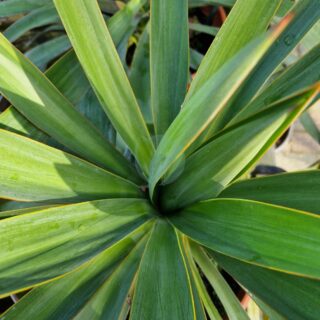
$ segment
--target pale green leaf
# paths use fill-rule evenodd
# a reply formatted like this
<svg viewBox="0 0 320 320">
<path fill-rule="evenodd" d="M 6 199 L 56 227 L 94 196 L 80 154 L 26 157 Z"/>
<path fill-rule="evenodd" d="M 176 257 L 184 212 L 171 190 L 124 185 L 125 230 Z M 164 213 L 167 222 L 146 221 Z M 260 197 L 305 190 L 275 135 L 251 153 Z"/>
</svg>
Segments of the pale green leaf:
<svg viewBox="0 0 320 320">
<path fill-rule="evenodd" d="M 169 209 L 180 208 L 197 201 L 212 198 L 218 195 L 222 190 L 229 183 L 254 161 L 256 161 L 264 149 L 271 146 L 305 108 L 314 94 L 315 88 L 304 92 L 297 96 L 276 104 L 271 108 L 256 115 L 239 124 L 224 131 L 214 139 L 189 157 L 184 164 L 183 171 L 172 184 L 166 186 L 162 194 L 162 201 L 164 208 Z"/>
<path fill-rule="evenodd" d="M 0 269 L 0 295 L 4 296 L 16 291 L 22 290 L 58 277 L 73 270 L 124 237 L 143 224 L 150 220 L 153 210 L 146 201 L 135 199 L 124 199 L 120 200 L 102 200 L 58 207 L 6 219 L 0 221 L 0 238 L 2 245 L 0 251 L 1 264 Z"/>
<path fill-rule="evenodd" d="M 136 185 L 126 180 L 71 155 L 21 136 L 4 130 L 0 130 L 0 197 L 25 201 L 41 201 L 68 202 L 115 197 L 142 197 L 141 193 Z"/>
<path fill-rule="evenodd" d="M 152 141 L 128 79 L 124 70 L 109 32 L 105 24 L 99 8 L 96 1 L 86 0 L 73 0 L 69 1 L 55 0 L 54 2 L 78 57 L 101 103 L 113 125 L 128 146 L 131 151 L 136 158 L 144 172 L 147 175 L 149 171 L 149 166 L 154 150 Z"/>
<path fill-rule="evenodd" d="M 320 200 L 319 196 L 320 192 L 320 170 L 287 173 L 265 177 L 261 177 L 253 179 L 236 182 L 232 184 L 221 192 L 219 195 L 220 198 L 236 198 L 254 200 L 279 205 L 310 212 L 320 214 Z"/>
<path fill-rule="evenodd" d="M 191 289 L 185 263 L 179 245 L 176 233 L 170 224 L 163 220 L 158 220 L 152 232 L 140 265 L 132 306 L 130 318 L 133 320 L 150 319 L 167 319 L 184 320 L 195 319 L 194 302 L 193 304 Z"/>
<path fill-rule="evenodd" d="M 20 112 L 30 120 L 38 127 L 54 138 L 54 139 L 87 159 L 99 164 L 123 176 L 131 176 L 133 171 L 129 162 L 118 152 L 103 137 L 73 106 L 43 74 L 34 66 L 15 48 L 11 44 L 3 35 L 0 35 L 0 90 Z"/>
<path fill-rule="evenodd" d="M 175 118 L 179 112 L 186 94 L 189 69 L 189 64 L 188 57 L 189 51 L 188 40 L 188 0 L 153 0 L 151 6 L 150 56 L 151 99 L 152 112 L 157 144 L 161 140 L 162 136 Z"/>
<path fill-rule="evenodd" d="M 291 209 L 253 201 L 236 199 L 214 199 L 198 203 L 170 217 L 170 221 L 182 232 L 191 238 L 209 248 L 216 251 L 252 264 L 287 273 L 307 277 L 320 279 L 320 216 Z"/>
<path fill-rule="evenodd" d="M 125 238 L 82 265 L 77 269 L 63 277 L 34 289 L 25 296 L 15 305 L 3 315 L 7 320 L 19 319 L 19 317 L 30 319 L 45 320 L 68 319 L 72 318 L 87 305 L 104 283 L 111 277 L 117 268 L 127 260 L 132 260 L 131 256 L 136 256 L 144 245 L 146 240 L 140 240 L 145 233 L 148 229 L 144 225 Z M 138 245 L 137 249 L 133 248 Z"/>
</svg>

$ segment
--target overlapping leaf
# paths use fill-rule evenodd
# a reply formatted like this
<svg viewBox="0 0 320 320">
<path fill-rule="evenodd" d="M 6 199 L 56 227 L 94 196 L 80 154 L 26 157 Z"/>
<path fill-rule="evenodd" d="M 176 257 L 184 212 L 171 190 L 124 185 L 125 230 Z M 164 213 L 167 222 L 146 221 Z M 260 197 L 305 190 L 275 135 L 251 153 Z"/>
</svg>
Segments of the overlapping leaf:
<svg viewBox="0 0 320 320">
<path fill-rule="evenodd" d="M 42 283 L 71 271 L 124 237 L 143 224 L 147 227 L 153 210 L 146 201 L 135 199 L 124 199 L 120 200 L 104 200 L 88 202 L 49 209 L 12 218 L 0 220 L 0 238 L 2 245 L 0 251 L 1 262 L 0 271 L 1 284 L 0 289 L 0 295 L 6 295 L 11 292 L 21 290 Z"/>
<path fill-rule="evenodd" d="M 141 193 L 136 185 L 122 178 L 75 157 L 71 155 L 44 145 L 29 139 L 7 131 L 0 130 L 0 145 L 1 149 L 0 158 L 0 197 L 5 198 L 14 199 L 22 201 L 37 201 L 72 202 L 83 200 L 119 197 L 141 197 Z"/>
<path fill-rule="evenodd" d="M 312 278 L 320 279 L 320 262 L 318 258 L 320 251 L 320 216 L 300 211 L 247 200 L 233 199 L 215 199 L 196 204 L 171 217 L 170 220 L 179 230 L 198 242 L 214 250 L 249 263 L 266 267 L 270 269 Z"/>
<path fill-rule="evenodd" d="M 297 96 L 276 104 L 271 108 L 254 116 L 246 121 L 227 130 L 207 144 L 201 148 L 186 160 L 184 169 L 180 176 L 172 183 L 166 186 L 161 199 L 165 208 L 172 209 L 190 204 L 200 200 L 208 199 L 217 196 L 228 183 L 229 183 L 261 156 L 265 149 L 272 145 L 279 136 L 286 130 L 288 126 L 304 109 L 315 94 L 317 89 L 310 89 Z"/>
<path fill-rule="evenodd" d="M 116 129 L 138 161 L 144 173 L 147 175 L 149 171 L 149 166 L 154 150 L 153 144 L 131 87 L 113 43 L 109 32 L 103 20 L 99 7 L 95 1 L 82 0 L 78 1 L 65 1 L 55 0 L 54 2 L 78 57 L 101 103 L 113 125 Z"/>
</svg>

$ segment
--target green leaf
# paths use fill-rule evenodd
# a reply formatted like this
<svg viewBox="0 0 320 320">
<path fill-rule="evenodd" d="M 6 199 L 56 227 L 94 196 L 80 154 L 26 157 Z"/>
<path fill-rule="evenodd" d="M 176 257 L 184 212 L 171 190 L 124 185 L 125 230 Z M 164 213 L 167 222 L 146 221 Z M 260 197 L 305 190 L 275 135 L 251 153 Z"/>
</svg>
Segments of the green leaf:
<svg viewBox="0 0 320 320">
<path fill-rule="evenodd" d="M 312 85 L 320 80 L 319 72 L 318 71 L 320 67 L 320 44 L 308 53 L 298 60 L 298 61 L 276 78 L 267 86 L 243 109 L 227 124 L 230 125 L 240 121 L 254 114 L 267 108 L 272 103 L 286 96 L 291 95 L 306 88 L 307 87 Z"/>
<path fill-rule="evenodd" d="M 197 70 L 199 66 L 200 65 L 203 58 L 203 55 L 199 52 L 194 49 L 190 48 L 190 67 L 195 70 Z"/>
<path fill-rule="evenodd" d="M 50 4 L 51 4 L 51 0 L 8 0 L 4 1 L 0 1 L 0 17 L 5 17 L 25 13 L 44 6 Z"/>
<path fill-rule="evenodd" d="M 18 209 L 5 211 L 1 211 L 0 214 L 0 219 L 3 219 L 12 217 L 16 216 L 33 212 L 38 212 L 49 208 L 53 206 L 54 205 L 43 205 L 37 204 L 35 203 L 34 205 L 29 207 Z"/>
<path fill-rule="evenodd" d="M 146 123 L 150 125 L 153 121 L 152 119 L 151 106 L 151 102 L 150 71 L 150 45 L 149 36 L 150 30 L 149 23 L 145 28 L 140 38 L 136 48 L 131 66 L 129 77 L 131 85 L 133 89 Z"/>
<path fill-rule="evenodd" d="M 199 136 L 210 124 L 221 110 L 223 109 L 249 73 L 273 41 L 279 30 L 277 30 L 266 36 L 258 39 L 246 47 L 237 55 L 227 63 L 215 74 L 189 99 L 183 105 L 181 111 L 168 130 L 162 139 L 157 149 L 151 164 L 150 171 L 149 187 L 151 196 L 153 195 L 154 189 L 159 180 L 171 169 L 173 165 L 183 158 L 186 151 Z"/>
<path fill-rule="evenodd" d="M 201 276 L 199 268 L 196 265 L 191 253 L 190 242 L 188 238 L 182 235 L 180 238 L 182 238 L 181 242 L 183 242 L 183 246 L 182 248 L 185 258 L 187 262 L 188 271 L 190 275 L 193 290 L 193 294 L 195 302 L 196 312 L 200 312 L 199 311 L 200 307 L 197 304 L 197 297 L 200 297 L 203 304 L 210 319 L 221 320 L 222 319 L 210 296 L 208 292 Z M 201 314 L 199 317 L 198 313 L 196 315 L 196 319 L 202 319 Z"/>
<path fill-rule="evenodd" d="M 50 135 L 56 140 L 87 159 L 105 167 L 125 177 L 129 177 L 133 174 L 134 170 L 128 161 L 110 144 L 103 137 L 73 106 L 43 74 L 34 66 L 16 49 L 11 44 L 4 36 L 0 35 L 0 90 L 20 112 L 30 120 L 38 127 Z"/>
<path fill-rule="evenodd" d="M 320 282 L 312 279 L 307 279 L 286 274 L 252 265 L 211 251 L 210 253 L 220 265 L 223 268 L 252 293 L 285 318 L 285 319 L 300 320 L 308 319 L 313 320 L 318 320 L 318 316 L 320 312 L 319 298 L 320 294 Z"/>
<path fill-rule="evenodd" d="M 316 142 L 320 144 L 320 130 L 310 114 L 308 112 L 304 112 L 302 116 L 301 115 L 300 120 L 302 124 L 305 129 Z"/>
<path fill-rule="evenodd" d="M 128 79 L 119 58 L 108 30 L 105 24 L 99 8 L 96 2 L 87 0 L 71 1 L 67 1 L 55 0 L 54 2 L 78 57 L 100 101 L 113 125 L 126 143 L 131 151 L 135 156 L 145 174 L 148 175 L 150 162 L 154 149 L 152 141 Z"/>
<path fill-rule="evenodd" d="M 101 290 L 101 286 L 104 285 L 114 278 L 115 273 L 118 274 L 117 268 L 126 265 L 136 258 L 144 247 L 146 240 L 140 240 L 148 229 L 143 226 L 125 238 L 82 265 L 74 271 L 61 278 L 33 289 L 16 304 L 3 315 L 8 320 L 21 318 L 44 320 L 68 319 L 72 318 L 79 312 L 88 305 L 91 305 L 91 301 L 96 299 L 95 294 Z M 128 274 L 130 270 L 133 266 L 128 265 Z M 125 288 L 119 288 L 124 292 Z"/>
<path fill-rule="evenodd" d="M 320 214 L 320 201 L 319 197 L 320 191 L 320 170 L 313 170 L 311 171 L 305 171 L 301 172 L 287 173 L 265 177 L 258 178 L 236 182 L 232 184 L 222 191 L 219 195 L 220 198 L 237 198 L 253 200 L 284 206 L 313 213 Z"/>
<path fill-rule="evenodd" d="M 177 236 L 172 226 L 163 220 L 158 220 L 151 235 L 140 265 L 136 287 L 134 295 L 130 318 L 133 320 L 148 319 L 173 319 L 177 320 L 181 319 L 186 320 L 191 319 L 195 319 L 195 314 L 189 279 L 183 257 L 179 247 Z"/>
<path fill-rule="evenodd" d="M 286 27 L 277 41 L 273 44 L 247 80 L 237 97 L 237 101 L 240 101 L 243 106 L 251 100 L 258 90 L 264 83 L 283 60 L 296 46 L 300 42 L 304 36 L 320 18 L 320 7 L 318 1 L 311 0 L 298 1 L 297 3 L 285 19 L 293 19 Z"/>
<path fill-rule="evenodd" d="M 115 139 L 116 133 L 110 121 L 103 110 L 98 99 L 97 98 L 93 90 L 89 89 L 85 96 L 81 100 L 76 106 L 77 110 L 82 114 L 87 117 L 104 136 L 108 140 L 114 144 L 115 144 Z"/>
<path fill-rule="evenodd" d="M 146 201 L 135 199 L 122 199 L 121 201 L 113 199 L 89 202 L 48 209 L 37 213 L 32 213 L 0 221 L 0 238 L 2 245 L 0 251 L 1 264 L 0 269 L 0 295 L 4 296 L 16 291 L 22 290 L 45 282 L 58 277 L 73 270 L 127 235 L 150 219 L 153 210 Z"/>
<path fill-rule="evenodd" d="M 189 23 L 189 29 L 196 32 L 208 34 L 214 36 L 218 33 L 219 29 L 220 28 L 214 27 L 213 27 L 199 23 Z"/>
<path fill-rule="evenodd" d="M 16 134 L 4 130 L 0 130 L 0 144 L 1 148 L 0 159 L 0 197 L 25 201 L 36 201 L 71 202 L 82 200 L 87 200 L 114 197 L 141 197 L 142 194 L 136 185 L 93 165 L 61 151 L 52 148 Z"/>
<path fill-rule="evenodd" d="M 219 298 L 229 318 L 230 319 L 245 320 L 249 320 L 248 316 L 242 307 L 239 300 L 235 295 L 229 285 L 220 273 L 217 267 L 209 258 L 202 248 L 198 245 L 192 242 L 191 241 L 190 245 L 193 256 L 195 260 L 215 291 Z"/>
<path fill-rule="evenodd" d="M 196 204 L 172 216 L 170 220 L 180 231 L 196 241 L 214 250 L 249 263 L 292 274 L 320 279 L 320 262 L 319 258 L 320 248 L 320 216 L 283 207 L 246 200 L 234 199 L 215 199 Z"/>
<path fill-rule="evenodd" d="M 3 33 L 6 37 L 6 38 L 12 42 L 16 40 L 28 31 L 34 28 L 41 27 L 52 23 L 56 23 L 60 21 L 59 17 L 56 10 L 53 6 L 47 6 L 41 7 L 31 12 L 25 16 L 17 20 L 8 27 Z"/>
<path fill-rule="evenodd" d="M 52 81 L 62 94 L 68 98 L 70 102 L 72 102 L 81 113 L 88 114 L 88 112 L 83 112 L 84 109 L 83 104 L 87 104 L 88 95 L 86 95 L 90 85 L 76 56 L 73 50 L 72 50 L 60 59 L 46 72 L 46 76 Z M 57 143 L 51 138 L 34 126 L 13 107 L 9 107 L 6 111 L 0 114 L 0 128 L 8 130 L 31 137 L 33 139 L 52 145 L 56 147 Z M 134 11 L 130 12 L 125 7 L 107 21 L 108 26 L 114 42 L 118 48 L 127 37 L 127 33 L 133 23 L 132 20 L 135 19 Z M 101 119 L 106 119 L 105 115 L 93 123 L 99 128 L 101 128 Z M 135 177 L 134 172 L 131 177 L 136 181 L 139 182 L 140 178 Z M 94 118 L 91 111 L 89 120 L 90 118 L 91 122 Z"/>
<path fill-rule="evenodd" d="M 281 21 L 279 25 L 283 25 L 282 31 L 278 35 L 276 40 L 256 65 L 237 92 L 234 95 L 232 100 L 218 116 L 214 123 L 212 123 L 204 135 L 199 140 L 203 141 L 207 140 L 226 126 L 238 112 L 242 110 L 258 92 L 264 83 L 275 70 L 278 66 L 294 48 L 304 35 L 320 17 L 320 11 L 314 1 L 311 5 L 312 0 L 305 1 L 302 1 L 300 6 L 299 4 Z M 305 15 L 308 10 L 309 14 Z"/>
<path fill-rule="evenodd" d="M 231 58 L 236 55 L 239 51 L 241 49 L 254 39 L 266 31 L 269 24 L 275 12 L 282 0 L 272 0 L 268 1 L 260 0 L 238 0 L 235 4 L 208 51 L 204 58 L 195 78 L 192 83 L 187 96 L 188 100 Z"/>
<path fill-rule="evenodd" d="M 71 45 L 67 37 L 68 36 L 63 35 L 52 39 L 41 44 L 29 50 L 24 55 L 31 60 L 40 70 L 45 70 L 48 63 L 62 54 L 69 49 L 70 49 Z"/>
<path fill-rule="evenodd" d="M 130 301 L 128 301 L 131 297 L 129 293 L 134 284 L 134 280 L 141 260 L 141 257 L 144 251 L 147 239 L 145 237 L 137 246 L 121 263 L 115 271 L 99 289 L 74 319 L 78 320 L 82 319 L 84 320 L 91 319 L 89 320 L 100 319 L 119 319 L 123 309 L 130 305 Z"/>
<path fill-rule="evenodd" d="M 188 3 L 190 8 L 194 7 L 198 7 L 208 5 L 220 5 L 228 7 L 232 7 L 235 4 L 236 0 L 189 0 Z"/>
<path fill-rule="evenodd" d="M 189 52 L 188 17 L 188 0 L 153 0 L 151 7 L 150 58 L 151 74 L 151 104 L 157 143 L 161 140 L 162 136 L 175 118 L 179 112 L 185 96 L 186 95 L 189 72 L 189 65 L 188 56 Z"/>
<path fill-rule="evenodd" d="M 164 209 L 173 209 L 177 207 L 181 208 L 197 201 L 215 197 L 221 192 L 223 188 L 239 175 L 244 170 L 261 156 L 262 151 L 273 144 L 303 110 L 308 104 L 314 93 L 315 89 L 311 89 L 306 91 L 295 97 L 283 101 L 276 104 L 270 108 L 223 132 L 210 142 L 201 148 L 187 159 L 184 165 L 183 171 L 176 181 L 165 187 L 162 193 L 162 201 Z"/>
</svg>

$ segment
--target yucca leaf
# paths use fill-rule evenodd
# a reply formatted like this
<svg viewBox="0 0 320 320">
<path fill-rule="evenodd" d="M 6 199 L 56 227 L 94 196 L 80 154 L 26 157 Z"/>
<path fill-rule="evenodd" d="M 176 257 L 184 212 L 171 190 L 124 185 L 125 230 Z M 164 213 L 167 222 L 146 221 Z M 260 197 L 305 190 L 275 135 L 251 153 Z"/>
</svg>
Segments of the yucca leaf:
<svg viewBox="0 0 320 320">
<path fill-rule="evenodd" d="M 67 1 L 55 0 L 54 2 L 78 57 L 100 101 L 113 125 L 135 156 L 146 176 L 149 171 L 149 166 L 154 150 L 153 144 L 131 87 L 104 21 L 96 1 L 84 0 L 77 0 Z M 135 1 L 139 3 L 144 0 Z"/>
<path fill-rule="evenodd" d="M 45 320 L 68 319 L 72 318 L 90 303 L 95 299 L 95 295 L 102 285 L 109 282 L 113 277 L 114 272 L 129 260 L 131 262 L 140 252 L 144 248 L 145 240 L 140 240 L 148 229 L 144 227 L 138 229 L 130 235 L 96 256 L 69 274 L 61 278 L 39 287 L 35 288 L 20 300 L 19 303 L 7 311 L 4 315 L 7 320 L 16 319 L 20 317 L 29 318 L 36 318 L 40 320 Z M 29 308 L 30 304 L 35 307 Z M 128 267 L 128 274 L 130 270 Z"/>
<path fill-rule="evenodd" d="M 255 296 L 262 300 L 266 304 L 285 318 L 283 319 L 301 320 L 308 319 L 313 320 L 317 320 L 320 312 L 319 298 L 320 294 L 320 281 L 312 279 L 307 279 L 275 271 L 252 265 L 236 259 L 220 254 L 216 252 L 210 251 L 210 253 L 219 264 L 223 268 L 229 273 Z"/>
<path fill-rule="evenodd" d="M 244 108 L 238 113 L 235 116 L 228 124 L 228 126 L 246 118 L 254 114 L 267 108 L 269 104 L 285 97 L 293 94 L 297 91 L 300 91 L 307 87 L 312 85 L 320 80 L 320 76 L 318 71 L 320 67 L 320 44 L 313 49 L 301 58 L 289 68 L 283 72 L 280 76 L 277 77 L 267 86 Z"/>
<path fill-rule="evenodd" d="M 188 3 L 190 8 L 194 7 L 198 7 L 208 5 L 220 5 L 228 7 L 232 7 L 235 4 L 236 0 L 189 0 Z"/>
<path fill-rule="evenodd" d="M 222 189 L 260 157 L 267 147 L 271 146 L 283 132 L 287 129 L 290 124 L 304 109 L 315 94 L 316 89 L 312 88 L 296 96 L 278 103 L 270 108 L 223 132 L 209 143 L 205 145 L 187 159 L 184 164 L 183 171 L 179 177 L 172 183 L 166 186 L 162 194 L 162 203 L 165 209 L 172 209 L 178 207 L 182 207 L 200 200 L 208 199 L 217 196 L 222 190 Z"/>
<path fill-rule="evenodd" d="M 140 265 L 132 306 L 130 318 L 133 320 L 148 319 L 180 319 L 182 320 L 195 319 L 195 315 L 194 306 L 189 279 L 183 257 L 179 247 L 177 236 L 172 226 L 166 220 L 158 220 L 153 229 Z"/>
<path fill-rule="evenodd" d="M 7 0 L 5 1 L 1 1 L 0 4 L 0 17 L 6 17 L 25 13 L 44 6 L 49 4 L 50 5 L 51 4 L 51 0 Z"/>
<path fill-rule="evenodd" d="M 31 213 L 16 217 L 0 220 L 0 238 L 2 245 L 0 251 L 1 262 L 0 271 L 1 282 L 0 287 L 0 296 L 8 295 L 12 292 L 22 290 L 48 281 L 71 271 L 123 238 L 138 227 L 144 224 L 148 225 L 147 221 L 151 219 L 153 210 L 146 201 L 135 199 L 124 199 L 120 200 L 102 200 L 52 208 L 35 213 Z"/>
<path fill-rule="evenodd" d="M 38 45 L 31 49 L 25 52 L 25 56 L 33 62 L 39 69 L 44 70 L 49 62 L 56 58 L 68 50 L 71 46 L 70 42 L 66 35 L 61 36 L 57 37 Z"/>
<path fill-rule="evenodd" d="M 141 193 L 136 185 L 126 180 L 71 155 L 21 136 L 4 130 L 0 130 L 0 197 L 24 201 L 41 201 L 68 202 L 115 197 L 142 197 Z"/>
<path fill-rule="evenodd" d="M 239 91 L 234 97 L 234 101 L 226 108 L 222 112 L 210 128 L 206 134 L 205 140 L 224 127 L 238 112 L 244 108 L 257 93 L 261 87 L 278 66 L 302 39 L 304 36 L 320 18 L 320 6 L 318 1 L 310 0 L 300 1 L 296 5 L 283 20 L 291 20 L 278 38 L 255 67 L 251 74 L 245 81 Z"/>
<path fill-rule="evenodd" d="M 46 72 L 46 76 L 50 79 L 63 95 L 67 97 L 72 104 L 81 111 L 83 111 L 82 107 L 84 102 L 85 96 L 90 87 L 90 85 L 76 56 L 73 50 L 72 50 L 60 59 Z M 0 126 L 1 128 L 29 136 L 33 139 L 56 146 L 58 144 L 41 131 L 34 126 L 14 108 L 9 107 L 6 111 L 0 114 Z M 126 6 L 107 21 L 110 33 L 117 48 L 120 46 L 124 39 L 128 37 L 127 33 L 129 32 L 135 18 L 135 11 L 126 10 Z M 133 174 L 132 177 L 135 181 L 140 181 Z M 98 123 L 94 122 L 95 125 L 99 126 L 101 119 L 99 119 Z M 90 119 L 92 122 L 93 118 L 91 115 Z M 102 119 L 106 119 L 105 115 Z"/>
<path fill-rule="evenodd" d="M 320 191 L 320 170 L 313 170 L 311 171 L 307 171 L 281 174 L 268 177 L 264 177 L 236 182 L 232 184 L 224 190 L 223 190 L 219 196 L 221 198 L 237 198 L 253 200 L 284 206 L 314 213 L 320 214 L 320 201 L 319 197 Z"/>
<path fill-rule="evenodd" d="M 272 43 L 274 39 L 283 26 L 280 27 L 267 36 L 258 39 L 246 47 L 237 55 L 227 63 L 215 74 L 189 99 L 184 103 L 181 111 L 163 137 L 157 149 L 151 164 L 150 171 L 149 187 L 151 196 L 153 196 L 154 189 L 159 180 L 166 174 L 179 159 L 181 159 L 186 151 L 199 136 L 210 124 L 221 110 L 228 102 L 257 62 Z"/>
<path fill-rule="evenodd" d="M 6 37 L 8 39 L 12 42 L 16 40 L 25 33 L 31 29 L 39 27 L 53 23 L 56 23 L 60 21 L 59 17 L 56 10 L 53 5 L 47 5 L 34 10 L 25 16 L 17 20 L 6 29 L 3 33 Z M 1 7 L 0 9 L 0 16 L 1 14 Z"/>
<path fill-rule="evenodd" d="M 130 290 L 134 288 L 135 277 L 144 251 L 147 239 L 145 237 L 121 263 L 114 272 L 107 280 L 96 292 L 77 315 L 73 318 L 76 320 L 85 319 L 97 320 L 102 319 L 120 319 L 123 309 L 130 308 L 132 296 L 129 295 Z"/>
<path fill-rule="evenodd" d="M 307 112 L 305 112 L 300 118 L 300 120 L 302 124 L 305 129 L 310 135 L 314 140 L 320 144 L 320 130 L 310 114 Z"/>
<path fill-rule="evenodd" d="M 103 137 L 73 106 L 43 74 L 35 67 L 16 49 L 6 40 L 4 36 L 0 35 L 0 91 L 12 102 L 15 107 L 37 126 L 51 136 L 56 140 L 87 159 L 99 164 L 123 176 L 131 176 L 133 171 L 129 162 L 110 144 Z"/>
<path fill-rule="evenodd" d="M 221 302 L 224 307 L 229 318 L 230 319 L 245 320 L 249 320 L 249 318 L 245 311 L 242 307 L 238 299 L 232 290 L 229 285 L 220 273 L 217 267 L 209 258 L 201 247 L 191 241 L 190 245 L 193 256 L 195 260 L 217 294 Z"/>
<path fill-rule="evenodd" d="M 3 219 L 12 217 L 28 213 L 41 211 L 49 208 L 55 205 L 48 205 L 34 204 L 34 206 L 19 209 L 4 211 L 1 210 L 0 215 L 0 219 Z"/>
<path fill-rule="evenodd" d="M 192 256 L 190 246 L 190 242 L 187 237 L 180 234 L 180 240 L 183 244 L 181 249 L 184 254 L 186 262 L 190 276 L 195 304 L 196 312 L 196 319 L 202 319 L 202 316 L 200 312 L 202 308 L 199 308 L 203 306 L 197 304 L 197 297 L 201 298 L 201 304 L 203 304 L 208 315 L 210 319 L 221 320 L 222 319 L 208 292 L 201 276 L 200 271 L 195 262 Z"/>
<path fill-rule="evenodd" d="M 227 18 L 205 56 L 194 80 L 193 80 L 186 99 L 190 99 L 198 90 L 204 84 L 230 59 L 251 41 L 266 31 L 269 24 L 275 12 L 283 0 L 273 0 L 269 1 L 259 0 L 238 0 L 235 4 Z"/>
<path fill-rule="evenodd" d="M 145 28 L 140 38 L 135 51 L 129 75 L 130 82 L 140 107 L 146 123 L 150 125 L 153 121 L 152 119 L 151 108 L 151 102 L 150 71 L 150 43 L 149 38 L 150 28 L 149 23 Z"/>
<path fill-rule="evenodd" d="M 218 33 L 219 29 L 220 28 L 208 26 L 200 23 L 189 23 L 189 29 L 196 32 L 208 34 L 214 36 Z"/>
<path fill-rule="evenodd" d="M 303 38 L 306 34 L 316 23 L 320 18 L 320 7 L 318 1 L 310 0 L 303 1 L 299 1 L 288 14 L 286 18 L 291 18 L 291 21 L 284 30 L 279 38 L 268 51 L 264 57 L 256 67 L 254 71 L 241 90 L 239 95 L 237 95 L 237 99 L 244 105 L 249 102 L 264 82 L 266 81 L 276 68 Z"/>
<path fill-rule="evenodd" d="M 187 90 L 187 86 L 189 65 L 188 56 L 189 52 L 188 39 L 188 0 L 153 0 L 151 4 L 150 59 L 151 95 L 151 104 L 157 143 L 160 141 L 162 136 L 175 118 L 179 112 Z"/>
<path fill-rule="evenodd" d="M 318 259 L 320 251 L 320 216 L 283 207 L 253 201 L 237 199 L 215 199 L 196 204 L 170 217 L 170 221 L 182 232 L 191 238 L 211 249 L 255 265 L 259 265 L 271 269 L 302 276 L 320 279 L 320 260 Z"/>
</svg>

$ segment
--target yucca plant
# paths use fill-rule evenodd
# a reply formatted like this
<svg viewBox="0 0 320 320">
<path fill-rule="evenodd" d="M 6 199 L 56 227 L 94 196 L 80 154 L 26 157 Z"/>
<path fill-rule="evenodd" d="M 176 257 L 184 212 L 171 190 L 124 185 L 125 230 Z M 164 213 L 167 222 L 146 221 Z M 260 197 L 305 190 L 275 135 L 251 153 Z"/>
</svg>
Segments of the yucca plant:
<svg viewBox="0 0 320 320">
<path fill-rule="evenodd" d="M 272 319 L 318 319 L 320 291 L 320 174 L 317 170 L 253 179 L 244 179 L 263 154 L 287 129 L 294 120 L 316 100 L 319 88 L 320 45 L 315 47 L 287 70 L 276 77 L 271 77 L 284 59 L 320 17 L 319 0 L 300 0 L 276 28 L 266 31 L 282 0 L 238 0 L 212 44 L 188 90 L 188 0 L 151 0 L 150 24 L 141 37 L 128 77 L 116 50 L 135 14 L 147 1 L 132 0 L 114 16 L 107 27 L 95 0 L 53 0 L 74 49 L 61 58 L 44 75 L 4 37 L 0 35 L 0 92 L 14 105 L 0 115 L 0 197 L 8 200 L 2 204 L 0 227 L 0 297 L 30 290 L 0 319 L 182 319 L 222 319 L 221 308 L 217 309 L 204 282 L 208 280 L 230 319 L 249 319 L 220 271 L 225 270 L 241 284 Z M 89 91 L 91 97 L 83 110 L 79 106 L 79 101 Z M 107 116 L 97 110 L 100 104 Z"/>
</svg>

